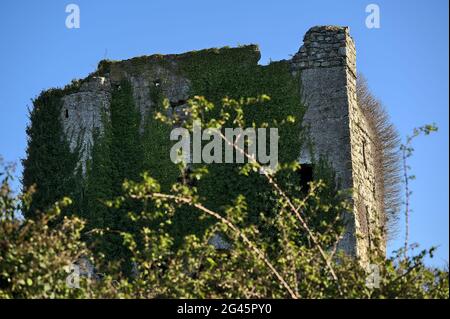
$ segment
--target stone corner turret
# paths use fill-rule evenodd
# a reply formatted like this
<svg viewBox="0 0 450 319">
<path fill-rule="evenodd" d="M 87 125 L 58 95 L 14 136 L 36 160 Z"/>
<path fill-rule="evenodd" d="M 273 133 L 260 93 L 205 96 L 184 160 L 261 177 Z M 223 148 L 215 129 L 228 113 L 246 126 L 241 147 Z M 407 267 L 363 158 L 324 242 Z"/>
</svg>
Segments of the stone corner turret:
<svg viewBox="0 0 450 319">
<path fill-rule="evenodd" d="M 365 265 L 369 259 L 369 254 L 376 242 L 375 237 L 380 226 L 379 209 L 375 194 L 374 159 L 374 147 L 368 124 L 357 103 L 356 88 L 356 54 L 355 45 L 348 27 L 332 26 L 315 26 L 306 32 L 303 44 L 291 60 L 291 68 L 294 73 L 300 72 L 302 98 L 307 108 L 303 121 L 306 143 L 312 147 L 303 147 L 300 154 L 300 163 L 313 163 L 320 158 L 327 160 L 336 172 L 336 176 L 341 188 L 353 190 L 352 200 L 355 210 L 346 214 L 346 232 L 340 244 L 341 248 L 349 254 L 358 256 Z"/>
</svg>

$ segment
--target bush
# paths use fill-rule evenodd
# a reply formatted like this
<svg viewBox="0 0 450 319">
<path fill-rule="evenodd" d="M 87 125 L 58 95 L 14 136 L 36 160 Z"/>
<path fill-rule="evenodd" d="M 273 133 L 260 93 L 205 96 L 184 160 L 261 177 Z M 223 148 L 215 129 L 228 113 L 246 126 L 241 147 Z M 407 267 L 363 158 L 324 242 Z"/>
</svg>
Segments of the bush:
<svg viewBox="0 0 450 319">
<path fill-rule="evenodd" d="M 161 191 L 161 185 L 147 173 L 143 173 L 139 181 L 124 181 L 122 195 L 107 202 L 110 213 L 127 211 L 129 225 L 126 229 L 100 228 L 83 230 L 84 222 L 76 217 L 60 217 L 61 208 L 70 204 L 70 199 L 63 199 L 33 219 L 20 220 L 16 214 L 30 205 L 31 191 L 18 197 L 13 195 L 10 186 L 11 172 L 7 167 L 1 172 L 0 221 L 0 298 L 286 298 L 449 298 L 448 269 L 444 270 L 427 267 L 424 262 L 426 256 L 433 256 L 434 248 L 407 258 L 401 249 L 394 257 L 385 259 L 375 254 L 370 265 L 364 265 L 356 258 L 344 255 L 337 247 L 343 233 L 342 213 L 351 209 L 346 200 L 348 196 L 336 191 L 331 178 L 319 179 L 309 183 L 308 189 L 300 189 L 291 179 L 301 167 L 297 162 L 280 164 L 276 172 L 263 171 L 262 177 L 269 190 L 264 194 L 271 199 L 272 207 L 266 211 L 261 210 L 256 222 L 247 214 L 254 203 L 241 194 L 229 201 L 229 205 L 214 210 L 206 205 L 207 199 L 200 196 L 191 180 L 201 180 L 208 172 L 207 167 L 196 167 L 190 170 L 188 177 L 173 184 L 169 192 Z M 200 216 L 200 222 L 205 221 L 204 233 L 186 235 L 181 243 L 176 243 L 171 229 L 176 213 L 191 213 L 194 209 Z M 239 127 L 246 124 L 240 116 L 243 107 L 251 107 L 252 103 L 266 97 L 253 100 L 224 100 L 224 111 L 216 118 L 204 123 L 205 127 L 220 127 L 231 118 Z M 98 266 L 91 276 L 81 278 L 80 288 L 69 288 L 66 268 L 81 258 L 91 258 Z M 96 246 L 111 234 L 119 238 L 128 258 L 114 263 L 97 253 Z M 197 98 L 189 102 L 190 119 L 182 124 L 191 129 L 193 121 L 215 106 L 201 98 Z M 251 160 L 239 168 L 242 176 L 259 175 L 261 166 L 257 161 Z M 219 249 L 212 245 L 211 238 L 218 236 L 227 244 Z M 121 271 L 124 265 L 131 265 L 131 271 L 124 275 Z M 157 117 L 163 121 L 173 121 L 160 113 Z M 187 168 L 180 163 L 181 172 L 185 173 Z"/>
</svg>

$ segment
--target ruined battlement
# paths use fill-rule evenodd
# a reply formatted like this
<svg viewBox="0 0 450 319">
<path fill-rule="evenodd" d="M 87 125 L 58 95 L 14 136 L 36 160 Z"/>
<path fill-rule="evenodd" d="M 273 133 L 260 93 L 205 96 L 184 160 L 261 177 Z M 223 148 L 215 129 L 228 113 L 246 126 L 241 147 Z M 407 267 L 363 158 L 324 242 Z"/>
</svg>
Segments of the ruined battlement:
<svg viewBox="0 0 450 319">
<path fill-rule="evenodd" d="M 352 73 L 356 76 L 356 52 L 353 40 L 350 36 L 348 27 L 325 26 L 321 26 L 310 28 L 304 37 L 303 44 L 298 52 L 292 59 L 293 68 L 301 70 L 312 68 L 347 66 Z"/>
</svg>

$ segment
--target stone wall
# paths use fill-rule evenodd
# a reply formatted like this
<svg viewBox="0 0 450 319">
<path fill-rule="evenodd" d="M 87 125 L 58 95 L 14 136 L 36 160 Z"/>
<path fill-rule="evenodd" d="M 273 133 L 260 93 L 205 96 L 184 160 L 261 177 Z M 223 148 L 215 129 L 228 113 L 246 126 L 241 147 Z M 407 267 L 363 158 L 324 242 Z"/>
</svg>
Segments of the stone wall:
<svg viewBox="0 0 450 319">
<path fill-rule="evenodd" d="M 150 94 L 150 86 L 159 86 L 165 97 L 175 104 L 188 99 L 189 81 L 179 76 L 176 71 L 176 60 L 170 56 L 165 56 L 165 60 L 171 63 L 165 68 L 151 59 L 155 57 L 144 57 L 111 63 L 109 70 L 101 76 L 95 75 L 86 78 L 78 91 L 63 97 L 63 106 L 61 110 L 61 119 L 65 133 L 69 138 L 72 152 L 77 146 L 81 147 L 81 164 L 85 173 L 86 160 L 90 157 L 90 151 L 93 141 L 93 132 L 97 129 L 102 132 L 102 116 L 109 116 L 109 111 L 112 88 L 119 86 L 123 80 L 129 81 L 133 90 L 133 98 L 136 106 L 140 111 L 142 125 L 145 118 L 154 107 Z M 135 63 L 139 59 L 149 59 L 143 63 Z"/>
<path fill-rule="evenodd" d="M 357 105 L 356 90 L 356 55 L 355 46 L 347 27 L 325 26 L 311 28 L 305 35 L 303 45 L 292 60 L 292 66 L 293 72 L 301 72 L 301 92 L 307 109 L 303 123 L 305 134 L 305 140 L 310 147 L 304 147 L 300 152 L 300 163 L 313 163 L 320 158 L 326 159 L 334 169 L 341 188 L 353 190 L 354 211 L 347 214 L 346 219 L 347 225 L 345 235 L 340 244 L 341 248 L 353 255 L 359 256 L 364 264 L 369 260 L 368 250 L 374 245 L 375 237 L 381 233 L 380 215 L 380 206 L 377 202 L 375 193 L 374 152 L 373 135 L 361 110 Z"/>
<path fill-rule="evenodd" d="M 112 85 L 119 85 L 122 80 L 126 80 L 130 82 L 133 89 L 134 100 L 141 113 L 141 119 L 143 120 L 154 106 L 150 96 L 151 86 L 159 86 L 163 94 L 170 102 L 175 104 L 188 99 L 188 94 L 190 86 L 190 81 L 178 75 L 177 55 L 167 55 L 163 56 L 153 56 L 141 57 L 124 61 L 112 62 L 106 75 L 110 77 Z"/>
<path fill-rule="evenodd" d="M 294 73 L 300 72 L 302 85 L 300 89 L 307 108 L 303 124 L 305 145 L 310 145 L 299 150 L 301 163 L 313 163 L 320 158 L 327 159 L 334 169 L 341 188 L 353 190 L 353 201 L 355 209 L 346 215 L 347 227 L 345 235 L 340 244 L 341 248 L 350 254 L 359 256 L 363 262 L 368 262 L 368 250 L 374 243 L 377 234 L 382 233 L 380 221 L 381 205 L 377 204 L 373 160 L 374 156 L 373 135 L 363 114 L 357 104 L 356 93 L 356 55 L 355 46 L 347 27 L 327 26 L 312 27 L 304 36 L 304 44 L 290 62 Z M 80 140 L 83 152 L 82 161 L 84 167 L 89 154 L 94 129 L 102 130 L 101 114 L 108 115 L 112 89 L 125 80 L 131 83 L 136 106 L 140 111 L 143 120 L 154 106 L 150 94 L 152 86 L 159 86 L 163 94 L 170 102 L 179 107 L 189 98 L 190 80 L 180 76 L 177 63 L 178 55 L 156 55 L 135 58 L 123 61 L 108 62 L 104 70 L 101 62 L 98 71 L 86 79 L 77 93 L 73 93 L 63 98 L 63 106 L 61 116 L 65 130 L 71 141 L 72 149 Z"/>
<path fill-rule="evenodd" d="M 97 129 L 101 132 L 103 131 L 102 118 L 103 114 L 108 115 L 111 97 L 111 88 L 109 79 L 102 77 L 92 77 L 82 84 L 78 92 L 67 95 L 63 99 L 63 105 L 60 116 L 66 136 L 70 138 L 70 145 L 72 152 L 76 147 L 80 147 L 81 155 L 81 163 L 84 173 L 86 169 L 86 161 L 90 156 L 90 152 L 93 142 L 93 132 Z"/>
</svg>

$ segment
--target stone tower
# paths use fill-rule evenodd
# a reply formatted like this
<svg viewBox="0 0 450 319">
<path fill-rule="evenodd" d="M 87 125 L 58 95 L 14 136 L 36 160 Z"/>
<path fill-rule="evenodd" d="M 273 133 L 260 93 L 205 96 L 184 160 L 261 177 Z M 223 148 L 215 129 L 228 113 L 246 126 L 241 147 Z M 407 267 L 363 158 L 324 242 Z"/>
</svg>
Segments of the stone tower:
<svg viewBox="0 0 450 319">
<path fill-rule="evenodd" d="M 317 159 L 325 159 L 334 169 L 341 189 L 352 189 L 352 201 L 354 209 L 346 214 L 347 227 L 345 235 L 340 242 L 341 249 L 352 255 L 360 257 L 363 263 L 369 262 L 369 251 L 376 247 L 384 255 L 383 205 L 380 200 L 375 171 L 375 148 L 374 137 L 376 137 L 357 102 L 356 91 L 356 55 L 355 46 L 347 27 L 327 26 L 318 26 L 310 29 L 304 37 L 304 43 L 297 54 L 289 61 L 281 61 L 291 67 L 292 73 L 300 74 L 301 83 L 300 92 L 307 109 L 303 119 L 304 137 L 310 147 L 304 147 L 299 153 L 300 162 L 314 165 Z M 60 117 L 65 133 L 70 139 L 72 149 L 81 144 L 82 156 L 81 161 L 84 172 L 93 142 L 93 131 L 103 131 L 102 116 L 108 116 L 110 108 L 113 90 L 119 88 L 124 80 L 131 84 L 135 104 L 143 120 L 156 105 L 150 94 L 150 89 L 157 87 L 175 108 L 181 108 L 187 102 L 194 79 L 179 70 L 180 62 L 194 52 L 178 55 L 161 55 L 145 56 L 122 61 L 102 61 L 99 65 L 99 69 L 64 92 Z M 245 62 L 255 67 L 265 68 L 257 64 L 260 57 L 259 49 L 255 46 L 247 46 Z M 289 66 L 285 73 L 290 76 Z M 212 48 L 210 54 L 217 54 Z M 234 68 L 228 63 L 225 67 Z"/>
<path fill-rule="evenodd" d="M 294 72 L 300 72 L 302 85 L 301 90 L 304 101 L 307 108 L 303 122 L 311 147 L 302 149 L 300 157 L 300 163 L 311 163 L 320 158 L 326 159 L 332 166 L 342 189 L 352 189 L 352 199 L 354 210 L 346 215 L 347 226 L 345 235 L 340 244 L 342 249 L 350 254 L 359 256 L 365 264 L 368 260 L 368 250 L 377 246 L 384 255 L 384 242 L 382 229 L 380 204 L 377 200 L 376 194 L 373 132 L 357 103 L 356 90 L 356 54 L 354 42 L 349 33 L 348 27 L 326 26 L 318 26 L 310 29 L 304 37 L 304 43 L 297 54 L 292 58 L 292 67 Z"/>
</svg>

